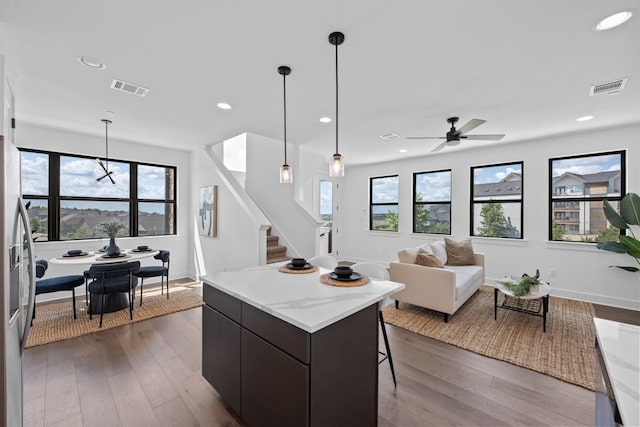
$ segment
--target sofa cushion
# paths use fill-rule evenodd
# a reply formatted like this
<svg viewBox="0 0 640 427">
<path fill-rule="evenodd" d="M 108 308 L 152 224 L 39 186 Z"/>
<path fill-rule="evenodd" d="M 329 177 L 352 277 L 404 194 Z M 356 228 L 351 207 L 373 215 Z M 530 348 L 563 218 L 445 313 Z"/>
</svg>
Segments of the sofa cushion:
<svg viewBox="0 0 640 427">
<path fill-rule="evenodd" d="M 397 252 L 397 254 L 399 262 L 403 263 L 414 264 L 416 263 L 416 259 L 418 255 L 419 251 L 419 248 L 406 248 L 401 250 Z"/>
<path fill-rule="evenodd" d="M 420 248 L 419 252 L 416 259 L 416 264 L 429 267 L 444 268 L 444 266 L 437 256 L 424 250 L 424 249 Z"/>
<path fill-rule="evenodd" d="M 456 275 L 456 300 L 465 300 L 483 284 L 483 267 L 474 265 L 472 266 L 446 266 L 447 269 L 455 271 Z"/>
<path fill-rule="evenodd" d="M 435 255 L 439 258 L 442 263 L 443 264 L 447 264 L 448 259 L 447 257 L 447 253 L 444 241 L 437 241 L 432 243 L 431 243 L 430 247 L 434 255 Z"/>
<path fill-rule="evenodd" d="M 459 242 L 446 238 L 444 239 L 447 258 L 447 264 L 452 266 L 471 265 L 475 265 L 475 256 L 473 250 L 472 244 L 470 239 Z"/>
</svg>

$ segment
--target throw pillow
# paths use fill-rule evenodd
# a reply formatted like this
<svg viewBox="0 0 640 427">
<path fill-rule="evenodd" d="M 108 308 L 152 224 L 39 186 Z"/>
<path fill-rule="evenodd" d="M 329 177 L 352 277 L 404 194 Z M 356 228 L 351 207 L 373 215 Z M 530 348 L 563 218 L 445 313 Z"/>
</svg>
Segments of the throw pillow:
<svg viewBox="0 0 640 427">
<path fill-rule="evenodd" d="M 429 267 L 444 268 L 444 266 L 438 257 L 433 254 L 429 253 L 421 248 L 416 259 L 416 264 Z"/>
<path fill-rule="evenodd" d="M 475 256 L 470 238 L 461 242 L 457 242 L 450 239 L 444 238 L 448 261 L 447 264 L 452 266 L 457 265 L 475 265 Z"/>
<path fill-rule="evenodd" d="M 407 248 L 401 250 L 397 253 L 398 259 L 400 263 L 404 263 L 415 264 L 417 255 L 418 255 L 418 248 Z"/>
<path fill-rule="evenodd" d="M 448 263 L 447 254 L 444 241 L 437 241 L 432 243 L 431 243 L 430 247 L 434 255 L 436 255 L 442 263 L 442 264 L 446 264 Z"/>
</svg>

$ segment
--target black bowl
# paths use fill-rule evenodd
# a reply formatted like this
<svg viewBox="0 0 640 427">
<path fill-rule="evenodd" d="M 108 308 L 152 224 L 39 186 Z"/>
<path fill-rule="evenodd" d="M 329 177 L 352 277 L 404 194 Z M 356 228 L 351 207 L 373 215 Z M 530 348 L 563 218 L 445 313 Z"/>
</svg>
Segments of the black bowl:
<svg viewBox="0 0 640 427">
<path fill-rule="evenodd" d="M 66 253 L 71 256 L 78 255 L 82 254 L 82 250 L 76 249 L 72 250 L 70 250 Z"/>
<path fill-rule="evenodd" d="M 302 267 L 306 265 L 306 259 L 304 258 L 292 258 L 290 262 L 294 267 Z"/>
<path fill-rule="evenodd" d="M 339 278 L 346 278 L 350 277 L 353 272 L 352 268 L 347 266 L 337 266 L 339 267 L 335 267 L 334 272 Z"/>
<path fill-rule="evenodd" d="M 137 250 L 142 251 L 148 250 L 149 248 L 149 246 L 145 245 L 141 245 L 143 246 L 137 246 Z"/>
</svg>

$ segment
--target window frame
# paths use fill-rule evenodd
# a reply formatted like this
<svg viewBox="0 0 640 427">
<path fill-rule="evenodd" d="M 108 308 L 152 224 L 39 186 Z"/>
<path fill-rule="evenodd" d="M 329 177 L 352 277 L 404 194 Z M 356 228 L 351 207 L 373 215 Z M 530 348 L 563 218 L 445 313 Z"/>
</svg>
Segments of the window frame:
<svg viewBox="0 0 640 427">
<path fill-rule="evenodd" d="M 373 210 L 374 206 L 396 206 L 398 213 L 398 219 L 399 217 L 399 177 L 398 173 L 393 175 L 389 175 L 372 177 L 369 178 L 369 231 L 386 232 L 395 233 L 399 232 L 399 223 L 398 226 L 398 230 L 379 230 L 373 229 Z M 393 178 L 398 177 L 398 198 L 397 202 L 393 203 L 373 203 L 373 181 L 377 179 Z"/>
<path fill-rule="evenodd" d="M 61 201 L 127 202 L 129 206 L 129 235 L 124 237 L 148 237 L 138 234 L 138 203 L 155 202 L 173 205 L 173 233 L 150 235 L 154 236 L 170 236 L 177 235 L 177 166 L 140 162 L 109 158 L 110 161 L 124 163 L 129 165 L 129 198 L 108 197 L 60 196 L 60 157 L 69 157 L 94 160 L 96 156 L 91 156 L 26 148 L 19 148 L 19 152 L 28 152 L 48 155 L 49 159 L 48 190 L 48 196 L 41 195 L 21 194 L 23 199 L 31 199 L 48 200 L 48 232 L 47 241 L 72 241 L 60 239 L 60 225 L 61 215 L 60 211 Z M 139 165 L 164 168 L 173 170 L 174 184 L 172 195 L 167 194 L 168 199 L 138 199 L 138 178 L 137 174 Z M 95 240 L 100 238 L 97 237 L 77 240 Z"/>
<path fill-rule="evenodd" d="M 547 221 L 548 225 L 548 242 L 566 242 L 563 240 L 553 240 L 553 225 L 554 219 L 553 204 L 559 202 L 576 202 L 580 203 L 587 202 L 596 202 L 605 200 L 618 202 L 618 207 L 620 202 L 626 193 L 626 150 L 616 150 L 612 151 L 608 151 L 573 155 L 550 158 L 548 160 L 548 217 Z M 607 156 L 608 155 L 620 155 L 620 196 L 591 196 L 587 197 L 584 195 L 580 197 L 570 196 L 563 196 L 555 193 L 553 182 L 553 161 L 587 158 L 590 157 Z M 567 243 L 580 243 L 595 244 L 598 242 L 581 241 L 572 241 Z M 620 230 L 620 234 L 625 234 L 625 230 Z"/>
<path fill-rule="evenodd" d="M 470 168 L 470 236 L 481 238 L 496 238 L 503 239 L 524 240 L 524 160 L 513 161 L 482 165 L 472 166 Z M 488 168 L 512 165 L 516 165 L 520 164 L 520 174 L 521 178 L 520 185 L 520 199 L 496 198 L 489 200 L 475 201 L 474 194 L 474 186 L 475 170 L 481 168 Z M 482 235 L 475 234 L 474 225 L 475 204 L 504 204 L 506 203 L 520 203 L 520 237 L 480 236 Z"/>
<path fill-rule="evenodd" d="M 413 206 L 412 215 L 412 232 L 418 234 L 451 235 L 452 225 L 452 193 L 453 189 L 452 182 L 452 169 L 441 169 L 443 170 L 426 171 L 413 173 L 413 190 L 412 201 L 413 199 L 412 208 Z M 431 233 L 416 231 L 416 208 L 418 204 L 423 205 L 432 205 L 436 204 L 445 205 L 449 205 L 449 210 L 450 214 L 449 221 L 449 233 Z M 417 179 L 418 175 L 441 173 L 449 172 L 449 201 L 424 201 L 418 202 L 416 199 L 417 194 L 416 190 L 417 186 Z"/>
</svg>

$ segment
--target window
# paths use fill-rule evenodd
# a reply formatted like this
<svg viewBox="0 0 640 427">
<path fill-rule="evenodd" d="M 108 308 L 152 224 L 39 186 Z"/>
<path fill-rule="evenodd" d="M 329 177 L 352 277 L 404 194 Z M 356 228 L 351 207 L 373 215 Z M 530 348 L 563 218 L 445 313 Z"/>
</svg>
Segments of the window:
<svg viewBox="0 0 640 427">
<path fill-rule="evenodd" d="M 473 167 L 471 169 L 471 228 L 470 235 L 475 236 L 510 238 L 522 239 L 523 197 L 523 162 L 510 163 Z"/>
<path fill-rule="evenodd" d="M 106 179 L 96 183 L 96 179 L 104 173 L 94 158 L 49 152 L 21 150 L 21 182 L 24 201 L 30 202 L 29 213 L 32 231 L 36 240 L 69 240 L 99 238 L 104 237 L 99 224 L 118 220 L 127 226 L 120 232 L 120 236 L 137 236 L 175 234 L 175 223 L 176 167 L 151 165 L 113 160 L 109 160 L 108 169 L 113 172 L 115 184 Z"/>
<path fill-rule="evenodd" d="M 413 233 L 419 233 L 442 234 L 451 234 L 451 170 L 442 170 L 444 171 L 425 172 L 413 174 L 413 202 L 414 206 L 413 215 Z"/>
<path fill-rule="evenodd" d="M 607 199 L 615 209 L 619 209 L 619 203 L 625 192 L 625 151 L 611 152 L 549 159 L 550 211 L 549 239 L 557 241 L 592 242 L 616 240 L 617 230 L 608 223 L 603 211 L 603 200 Z"/>
<path fill-rule="evenodd" d="M 319 203 L 319 209 L 320 219 L 324 222 L 323 226 L 328 227 L 332 227 L 333 211 L 333 181 L 321 180 L 319 186 L 320 184 L 320 190 L 319 194 L 320 198 Z"/>
<path fill-rule="evenodd" d="M 392 176 L 370 178 L 370 230 L 398 232 L 398 175 Z"/>
</svg>

